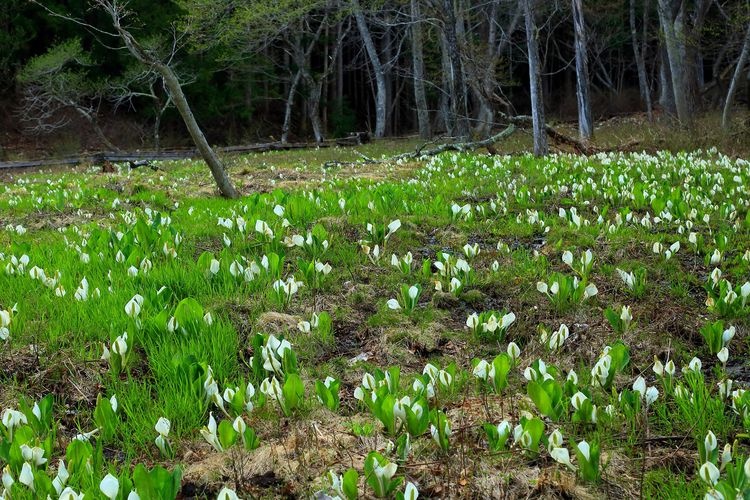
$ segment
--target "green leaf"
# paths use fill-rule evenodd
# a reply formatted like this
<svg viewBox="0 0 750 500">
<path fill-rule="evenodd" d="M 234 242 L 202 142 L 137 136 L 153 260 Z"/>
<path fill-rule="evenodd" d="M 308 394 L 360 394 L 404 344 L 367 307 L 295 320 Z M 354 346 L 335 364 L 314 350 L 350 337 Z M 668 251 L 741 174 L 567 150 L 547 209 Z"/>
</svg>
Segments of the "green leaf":
<svg viewBox="0 0 750 500">
<path fill-rule="evenodd" d="M 86 465 L 93 453 L 93 447 L 89 442 L 80 440 L 72 440 L 68 445 L 66 452 L 66 460 L 67 468 L 71 476 L 87 475 L 87 469 Z"/>
<path fill-rule="evenodd" d="M 540 419 L 535 417 L 525 422 L 523 426 L 524 431 L 528 431 L 532 438 L 532 444 L 531 451 L 537 452 L 540 440 L 544 434 L 544 430 L 545 426 L 543 421 Z"/>
<path fill-rule="evenodd" d="M 290 411 L 298 407 L 304 396 L 304 385 L 301 378 L 295 373 L 287 374 L 286 379 L 282 388 L 282 393 L 284 397 L 286 409 Z M 292 353 L 288 352 L 287 353 L 284 358 Z"/>
<path fill-rule="evenodd" d="M 138 464 L 133 471 L 133 482 L 138 493 L 141 498 L 157 498 L 157 490 L 151 476 L 148 472 L 143 464 Z"/>
<path fill-rule="evenodd" d="M 577 460 L 579 467 L 579 471 L 581 476 L 584 480 L 594 482 L 599 480 L 599 445 L 597 442 L 589 443 L 589 459 L 587 460 L 585 456 L 579 450 L 578 446 L 575 447 Z"/>
<path fill-rule="evenodd" d="M 483 428 L 487 437 L 490 451 L 495 452 L 503 450 L 510 436 L 510 432 L 505 433 L 501 435 L 498 430 L 498 426 L 488 423 L 484 423 Z"/>
<path fill-rule="evenodd" d="M 386 379 L 388 383 L 388 388 L 391 394 L 397 394 L 400 388 L 400 366 L 393 366 L 388 369 L 388 378 Z"/>
<path fill-rule="evenodd" d="M 35 488 L 34 495 L 38 498 L 52 497 L 57 495 L 51 479 L 44 470 L 36 470 L 34 473 L 34 479 L 33 483 Z"/>
<path fill-rule="evenodd" d="M 219 441 L 223 448 L 226 450 L 230 448 L 235 444 L 238 437 L 238 433 L 234 429 L 232 426 L 232 423 L 227 420 L 224 420 L 219 423 L 218 428 L 218 435 Z"/>
<path fill-rule="evenodd" d="M 416 401 L 422 406 L 422 411 L 419 415 L 410 408 L 412 407 L 405 405 L 404 407 L 406 418 L 407 429 L 410 434 L 415 437 L 420 436 L 425 433 L 429 425 L 429 419 L 428 404 L 426 398 L 421 398 Z"/>
<path fill-rule="evenodd" d="M 246 450 L 251 451 L 256 449 L 260 446 L 260 441 L 255 432 L 252 428 L 248 426 L 245 430 L 243 437 L 243 441 Z"/>
<path fill-rule="evenodd" d="M 342 488 L 343 492 L 348 500 L 355 500 L 359 497 L 358 486 L 359 477 L 356 470 L 350 467 L 343 476 L 342 481 Z"/>
<path fill-rule="evenodd" d="M 375 402 L 373 404 L 372 410 L 375 415 L 381 422 L 384 426 L 387 433 L 392 436 L 396 434 L 396 421 L 394 411 L 395 398 L 388 392 L 386 387 L 382 386 L 377 389 L 376 394 L 377 394 Z"/>
<path fill-rule="evenodd" d="M 332 331 L 332 320 L 330 315 L 326 312 L 321 312 L 318 316 L 318 325 L 317 329 L 320 336 L 323 340 L 329 339 Z"/>
<path fill-rule="evenodd" d="M 374 472 L 374 462 L 376 461 L 382 467 L 391 464 L 389 460 L 378 452 L 373 451 L 366 457 L 364 465 L 365 473 L 367 482 L 373 490 L 376 497 L 383 498 L 391 495 L 403 480 L 403 476 L 389 479 L 385 478 L 379 479 Z"/>
<path fill-rule="evenodd" d="M 630 359 L 629 352 L 629 348 L 624 344 L 620 341 L 617 341 L 612 347 L 609 352 L 612 360 L 612 367 L 615 371 L 620 372 L 628 365 Z M 613 370 L 610 370 L 611 374 Z"/>
<path fill-rule="evenodd" d="M 106 442 L 109 441 L 114 437 L 118 421 L 117 416 L 113 410 L 110 401 L 99 394 L 97 398 L 97 404 L 94 413 L 94 422 L 99 429 L 99 433 L 102 440 Z"/>
<path fill-rule="evenodd" d="M 712 354 L 717 354 L 724 346 L 723 339 L 724 323 L 720 320 L 715 322 L 705 324 L 700 330 L 700 332 L 707 344 Z"/>
<path fill-rule="evenodd" d="M 296 355 L 293 350 L 286 350 L 283 358 L 282 359 L 282 368 L 285 374 L 294 374 L 298 373 L 297 360 Z M 283 340 L 283 336 L 282 338 L 279 340 Z"/>
<path fill-rule="evenodd" d="M 330 382 L 330 387 L 326 387 L 325 383 L 317 380 L 315 386 L 316 388 L 316 392 L 323 405 L 332 411 L 336 411 L 338 408 L 340 403 L 339 398 L 339 394 L 340 381 L 336 380 Z"/>
<path fill-rule="evenodd" d="M 657 197 L 656 196 L 651 203 L 652 208 L 655 214 L 659 214 L 663 211 L 666 206 L 666 202 L 663 198 Z"/>
<path fill-rule="evenodd" d="M 503 353 L 494 358 L 492 363 L 495 369 L 494 386 L 494 391 L 498 394 L 508 386 L 507 377 L 512 367 L 512 361 L 510 357 L 507 353 Z"/>
<path fill-rule="evenodd" d="M 446 433 L 446 427 L 448 424 L 447 416 L 441 410 L 437 410 L 432 412 L 431 419 L 433 424 L 437 430 L 438 438 L 437 440 L 439 445 L 444 452 L 448 451 L 450 444 L 449 437 Z"/>
<path fill-rule="evenodd" d="M 550 417 L 554 412 L 551 398 L 543 388 L 542 385 L 534 381 L 530 381 L 527 385 L 527 393 L 534 403 L 541 414 Z"/>
<path fill-rule="evenodd" d="M 206 251 L 202 253 L 198 259 L 197 263 L 197 267 L 202 270 L 206 273 L 210 273 L 209 268 L 211 263 L 215 258 L 214 253 Z"/>
<path fill-rule="evenodd" d="M 315 384 L 316 393 L 319 399 L 324 406 L 330 409 L 332 405 L 332 398 L 329 390 L 322 381 L 316 381 Z"/>
<path fill-rule="evenodd" d="M 615 310 L 608 306 L 604 313 L 606 318 L 614 330 L 619 333 L 620 331 L 620 316 Z"/>
<path fill-rule="evenodd" d="M 581 403 L 579 407 L 575 412 L 572 417 L 572 421 L 576 423 L 592 423 L 593 409 L 593 405 L 590 399 L 586 399 Z"/>
<path fill-rule="evenodd" d="M 201 305 L 193 298 L 188 297 L 179 302 L 175 311 L 174 316 L 179 325 L 184 328 L 195 324 L 203 320 L 204 311 Z"/>
</svg>

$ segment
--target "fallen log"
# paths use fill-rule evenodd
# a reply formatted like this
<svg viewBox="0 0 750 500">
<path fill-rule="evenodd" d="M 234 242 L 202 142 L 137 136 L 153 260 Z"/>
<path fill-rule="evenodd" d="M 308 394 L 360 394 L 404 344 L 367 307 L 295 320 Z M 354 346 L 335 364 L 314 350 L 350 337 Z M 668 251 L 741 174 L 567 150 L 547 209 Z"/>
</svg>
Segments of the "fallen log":
<svg viewBox="0 0 750 500">
<path fill-rule="evenodd" d="M 200 157 L 199 151 L 193 149 L 185 150 L 157 151 L 113 152 L 104 152 L 85 154 L 73 157 L 53 158 L 0 162 L 0 170 L 7 169 L 17 169 L 86 164 L 123 163 L 140 166 L 157 161 L 176 160 Z M 271 142 L 272 143 L 264 143 L 216 148 L 216 152 L 228 154 L 275 151 L 311 148 L 330 147 L 333 143 L 328 142 L 320 144 Z"/>
<path fill-rule="evenodd" d="M 549 124 L 545 124 L 545 130 L 550 139 L 559 144 L 563 144 L 573 148 L 577 153 L 589 155 L 601 152 L 599 149 L 560 132 Z M 512 116 L 499 112 L 499 117 L 508 122 L 514 124 L 524 127 L 532 127 L 532 117 L 527 115 L 522 115 Z"/>
<path fill-rule="evenodd" d="M 141 167 L 146 166 L 150 168 L 155 171 L 159 170 L 158 166 L 154 165 L 148 160 L 140 160 L 138 161 L 130 161 L 128 162 L 130 170 L 134 170 Z"/>
<path fill-rule="evenodd" d="M 509 124 L 504 130 L 486 139 L 477 141 L 452 143 L 446 143 L 432 149 L 424 150 L 428 143 L 424 144 L 413 152 L 405 153 L 387 158 L 383 160 L 376 160 L 357 152 L 363 159 L 365 163 L 379 163 L 409 159 L 414 159 L 426 156 L 433 156 L 450 151 L 464 152 L 484 148 L 492 155 L 498 154 L 498 150 L 493 145 L 505 139 L 514 133 L 517 127 L 527 128 L 532 126 L 532 117 L 524 115 L 511 116 L 499 111 L 499 116 Z M 576 153 L 587 155 L 610 151 L 626 151 L 631 149 L 640 142 L 633 141 L 615 148 L 599 148 L 564 134 L 548 124 L 544 127 L 547 134 L 555 143 L 566 145 L 574 149 Z M 326 166 L 333 164 L 341 164 L 341 162 L 328 162 Z"/>
<path fill-rule="evenodd" d="M 336 144 L 340 146 L 353 146 L 365 144 L 370 142 L 369 133 L 365 132 L 353 132 L 349 136 L 337 139 L 336 140 Z"/>
<path fill-rule="evenodd" d="M 109 164 L 126 162 L 133 166 L 147 165 L 154 169 L 150 162 L 194 158 L 200 156 L 197 150 L 190 150 L 118 152 L 103 152 L 70 157 L 0 162 L 0 170 L 18 169 L 85 164 Z M 349 162 L 331 161 L 325 163 L 324 167 L 347 165 L 359 163 L 379 163 L 431 156 L 450 151 L 464 152 L 486 147 L 491 154 L 496 154 L 495 143 L 505 139 L 514 133 L 517 128 L 527 128 L 531 126 L 532 117 L 524 115 L 512 116 L 498 111 L 498 116 L 509 125 L 504 130 L 488 138 L 477 141 L 446 143 L 431 149 L 423 149 L 436 141 L 425 143 L 412 152 L 404 153 L 380 160 L 370 158 L 360 152 L 356 153 L 363 159 L 359 162 Z M 329 147 L 333 145 L 345 146 L 369 142 L 369 135 L 365 133 L 354 133 L 342 143 L 338 140 L 321 143 L 290 143 L 274 142 L 216 148 L 217 152 L 229 154 Z M 589 155 L 612 150 L 619 151 L 628 150 L 637 145 L 637 140 L 616 148 L 599 148 L 588 144 L 562 133 L 550 125 L 546 125 L 545 130 L 553 141 L 573 148 L 577 153 Z"/>
</svg>

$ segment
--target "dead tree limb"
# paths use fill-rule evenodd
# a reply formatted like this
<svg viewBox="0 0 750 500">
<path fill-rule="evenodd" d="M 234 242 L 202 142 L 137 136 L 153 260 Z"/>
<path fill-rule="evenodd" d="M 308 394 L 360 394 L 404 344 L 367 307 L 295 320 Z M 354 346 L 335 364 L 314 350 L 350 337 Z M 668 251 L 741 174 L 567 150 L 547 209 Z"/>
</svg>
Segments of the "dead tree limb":
<svg viewBox="0 0 750 500">
<path fill-rule="evenodd" d="M 449 143 L 441 145 L 435 148 L 427 150 L 423 150 L 419 149 L 413 152 L 405 153 L 388 158 L 387 161 L 393 161 L 419 158 L 425 156 L 434 156 L 445 152 L 452 151 L 462 152 L 471 151 L 481 148 L 491 146 L 495 143 L 505 139 L 514 133 L 516 129 L 515 124 L 511 123 L 502 131 L 484 140 L 469 142 Z"/>
<path fill-rule="evenodd" d="M 381 159 L 380 160 L 371 158 L 358 151 L 355 151 L 357 155 L 361 157 L 361 161 L 344 162 L 338 161 L 330 161 L 325 163 L 323 167 L 328 168 L 336 166 L 345 166 L 361 164 L 381 164 L 395 161 L 404 160 L 417 159 L 430 156 L 434 156 L 445 152 L 452 151 L 462 152 L 471 151 L 484 147 L 491 148 L 494 143 L 505 139 L 514 133 L 516 129 L 515 124 L 509 124 L 504 130 L 484 140 L 469 142 L 447 143 L 432 149 L 424 150 L 424 145 L 418 147 L 415 151 L 401 154 Z"/>
<path fill-rule="evenodd" d="M 554 142 L 568 146 L 573 148 L 577 153 L 589 155 L 601 152 L 599 148 L 586 144 L 579 140 L 560 132 L 549 124 L 545 124 L 545 129 L 546 133 Z M 528 128 L 533 126 L 533 120 L 531 116 L 523 115 L 511 116 L 499 111 L 499 115 L 501 119 L 524 128 Z"/>
</svg>

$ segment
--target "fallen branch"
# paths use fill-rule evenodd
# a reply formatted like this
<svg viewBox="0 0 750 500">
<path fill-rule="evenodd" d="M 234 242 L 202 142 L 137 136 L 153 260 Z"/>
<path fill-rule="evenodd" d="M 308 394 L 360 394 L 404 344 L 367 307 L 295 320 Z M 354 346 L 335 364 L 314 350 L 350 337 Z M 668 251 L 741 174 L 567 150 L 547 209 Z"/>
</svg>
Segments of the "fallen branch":
<svg viewBox="0 0 750 500">
<path fill-rule="evenodd" d="M 505 139 L 514 133 L 517 128 L 512 122 L 507 128 L 497 134 L 483 140 L 470 142 L 456 143 L 447 143 L 432 149 L 424 151 L 420 148 L 413 152 L 405 153 L 388 158 L 387 161 L 396 161 L 406 159 L 413 159 L 425 156 L 434 156 L 449 151 L 456 151 L 461 152 L 472 151 L 484 147 L 492 146 L 495 143 Z"/>
<path fill-rule="evenodd" d="M 472 151 L 484 147 L 491 149 L 494 143 L 506 138 L 515 132 L 516 128 L 515 124 L 510 124 L 507 128 L 495 135 L 480 141 L 449 143 L 443 144 L 435 148 L 428 150 L 423 150 L 426 144 L 421 145 L 413 152 L 408 152 L 378 160 L 367 156 L 359 151 L 354 152 L 363 159 L 359 161 L 329 161 L 324 164 L 324 168 L 340 166 L 349 166 L 365 164 L 382 164 L 401 160 L 416 159 L 424 157 L 433 156 L 449 151 L 456 151 L 461 152 Z"/>
<path fill-rule="evenodd" d="M 559 144 L 563 144 L 572 148 L 577 154 L 591 155 L 603 152 L 614 151 L 627 151 L 639 143 L 639 141 L 632 141 L 623 145 L 613 148 L 602 148 L 591 145 L 565 134 L 548 124 L 546 124 L 545 130 L 550 139 Z M 510 123 L 526 128 L 532 126 L 532 117 L 527 115 L 512 116 L 499 112 L 500 118 Z"/>
<path fill-rule="evenodd" d="M 560 132 L 547 123 L 545 130 L 548 136 L 554 141 L 572 147 L 578 154 L 593 154 L 600 151 L 598 149 L 586 144 L 581 141 L 566 135 Z M 524 115 L 512 116 L 499 112 L 499 117 L 510 123 L 525 127 L 531 127 L 533 122 L 532 116 Z"/>
</svg>

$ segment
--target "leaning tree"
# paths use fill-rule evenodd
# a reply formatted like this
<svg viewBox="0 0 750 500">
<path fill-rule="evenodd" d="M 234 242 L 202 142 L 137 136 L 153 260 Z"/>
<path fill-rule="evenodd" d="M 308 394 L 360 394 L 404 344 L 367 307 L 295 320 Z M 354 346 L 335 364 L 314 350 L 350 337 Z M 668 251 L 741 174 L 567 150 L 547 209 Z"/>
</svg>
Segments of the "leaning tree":
<svg viewBox="0 0 750 500">
<path fill-rule="evenodd" d="M 104 12 L 111 21 L 111 28 L 106 29 L 92 25 L 79 18 L 53 11 L 36 0 L 31 0 L 52 15 L 77 23 L 93 31 L 100 36 L 106 36 L 121 43 L 114 49 L 125 50 L 137 61 L 160 76 L 172 102 L 178 111 L 193 141 L 201 156 L 207 164 L 222 196 L 229 198 L 236 198 L 240 195 L 233 185 L 218 156 L 208 142 L 194 115 L 182 88 L 182 83 L 172 65 L 178 44 L 173 43 L 166 55 L 158 46 L 151 43 L 144 43 L 136 38 L 127 22 L 134 14 L 127 9 L 127 2 L 116 0 L 90 0 L 92 6 Z"/>
</svg>

